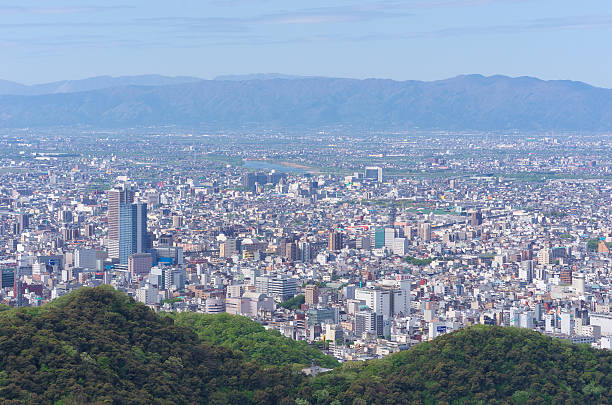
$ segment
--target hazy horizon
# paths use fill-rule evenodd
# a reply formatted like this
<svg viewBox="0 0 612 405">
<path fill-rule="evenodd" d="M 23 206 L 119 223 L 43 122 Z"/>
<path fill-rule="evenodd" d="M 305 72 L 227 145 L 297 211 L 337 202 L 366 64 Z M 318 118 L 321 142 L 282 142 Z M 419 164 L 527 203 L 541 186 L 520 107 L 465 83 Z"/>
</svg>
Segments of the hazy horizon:
<svg viewBox="0 0 612 405">
<path fill-rule="evenodd" d="M 193 76 L 208 79 L 221 75 L 246 74 L 253 72 L 282 72 L 290 75 L 432 81 L 468 74 L 527 76 L 548 80 L 573 80 L 611 89 L 612 53 L 608 39 L 612 33 L 612 15 L 609 2 L 597 0 L 581 4 L 568 0 L 556 1 L 504 0 L 372 1 L 366 2 L 349 0 L 315 1 L 307 5 L 274 0 L 258 1 L 226 0 L 184 1 L 180 7 L 165 2 L 137 0 L 131 3 L 65 0 L 52 5 L 41 0 L 27 0 L 0 7 L 0 28 L 4 62 L 0 68 L 0 79 L 27 84 L 83 79 L 102 75 L 123 76 L 153 72 L 167 76 Z"/>
<path fill-rule="evenodd" d="M 222 74 L 212 77 L 202 77 L 186 75 L 165 75 L 157 73 L 145 73 L 129 75 L 115 75 L 105 74 L 93 76 L 87 76 L 75 78 L 61 78 L 57 80 L 49 81 L 28 83 L 10 80 L 0 77 L 0 81 L 6 81 L 27 86 L 36 86 L 45 85 L 53 83 L 70 82 L 85 80 L 104 78 L 116 79 L 120 78 L 141 77 L 153 77 L 157 76 L 167 78 L 187 78 L 201 80 L 215 80 L 234 79 L 245 80 L 260 79 L 256 76 L 281 76 L 273 78 L 290 79 L 320 78 L 337 79 L 374 80 L 389 80 L 399 82 L 408 82 L 412 81 L 429 82 L 443 81 L 466 76 L 482 76 L 487 78 L 499 76 L 513 79 L 522 78 L 527 78 L 545 81 L 567 81 L 584 83 L 591 86 L 607 89 L 612 89 L 612 85 L 609 87 L 596 85 L 587 81 L 563 78 L 555 79 L 549 79 L 536 76 L 526 75 L 516 76 L 501 74 L 493 74 L 487 75 L 479 73 L 464 73 L 451 76 L 428 80 L 414 79 L 395 79 L 388 77 L 381 77 L 369 76 L 359 77 L 337 76 L 313 75 L 302 75 L 274 72 L 259 72 L 257 73 L 244 73 Z"/>
</svg>

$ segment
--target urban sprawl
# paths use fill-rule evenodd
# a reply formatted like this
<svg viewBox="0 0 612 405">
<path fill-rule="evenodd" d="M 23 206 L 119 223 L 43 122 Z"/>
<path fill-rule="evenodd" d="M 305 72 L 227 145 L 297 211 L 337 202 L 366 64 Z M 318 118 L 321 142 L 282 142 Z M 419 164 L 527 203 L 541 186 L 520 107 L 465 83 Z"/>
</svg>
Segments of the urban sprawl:
<svg viewBox="0 0 612 405">
<path fill-rule="evenodd" d="M 314 344 L 343 362 L 381 357 L 475 323 L 529 328 L 554 337 L 607 349 L 612 349 L 611 277 L 612 273 L 612 135 L 554 134 L 351 133 L 350 129 L 331 129 L 297 134 L 267 130 L 239 133 L 204 133 L 163 127 L 126 131 L 23 130 L 0 133 L 0 233 L 1 303 L 12 306 L 37 306 L 82 287 L 109 284 L 157 311 L 185 311 L 246 316 L 288 337 Z"/>
</svg>

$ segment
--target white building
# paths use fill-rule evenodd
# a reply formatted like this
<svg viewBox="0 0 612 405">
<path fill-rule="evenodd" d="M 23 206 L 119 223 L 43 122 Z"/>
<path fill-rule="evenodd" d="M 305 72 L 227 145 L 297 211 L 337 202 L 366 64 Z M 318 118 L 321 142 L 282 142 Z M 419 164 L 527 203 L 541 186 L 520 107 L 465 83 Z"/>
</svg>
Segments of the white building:
<svg viewBox="0 0 612 405">
<path fill-rule="evenodd" d="M 355 299 L 365 301 L 366 305 L 374 312 L 385 317 L 392 317 L 390 291 L 374 288 L 359 288 L 355 290 Z"/>
<path fill-rule="evenodd" d="M 409 247 L 407 238 L 395 238 L 393 242 L 393 254 L 401 256 L 405 255 Z"/>
<path fill-rule="evenodd" d="M 159 304 L 159 294 L 158 289 L 154 287 L 148 284 L 144 287 L 140 288 L 136 290 L 136 300 L 147 305 Z"/>
</svg>

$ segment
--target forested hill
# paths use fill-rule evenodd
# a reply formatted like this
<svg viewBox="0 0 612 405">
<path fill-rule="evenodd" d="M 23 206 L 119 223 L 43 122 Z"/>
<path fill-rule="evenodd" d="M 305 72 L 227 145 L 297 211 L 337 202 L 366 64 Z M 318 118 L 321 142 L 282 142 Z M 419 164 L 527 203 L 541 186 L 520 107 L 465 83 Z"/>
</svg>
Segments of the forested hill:
<svg viewBox="0 0 612 405">
<path fill-rule="evenodd" d="M 326 355 L 316 347 L 310 346 L 303 341 L 299 342 L 285 337 L 275 330 L 265 330 L 263 326 L 243 316 L 236 316 L 224 313 L 212 315 L 193 313 L 171 313 L 176 325 L 188 327 L 194 331 L 204 341 L 216 345 L 221 345 L 244 355 L 246 359 L 253 361 L 260 365 L 267 366 L 279 366 L 288 365 L 295 369 L 300 369 L 310 366 L 313 360 L 322 367 L 331 368 L 339 366 L 339 362 L 333 357 Z"/>
<path fill-rule="evenodd" d="M 612 404 L 612 353 L 569 344 L 523 329 L 476 326 L 452 333 L 381 360 L 346 364 L 313 379 L 294 371 L 313 354 L 308 347 L 266 331 L 248 319 L 226 315 L 212 317 L 195 314 L 161 316 L 114 289 L 105 286 L 79 290 L 39 308 L 11 309 L 0 313 L 0 403 L 7 404 L 266 404 L 330 405 L 379 404 Z M 321 361 L 335 362 L 319 354 Z M 273 356 L 265 355 L 266 346 Z"/>
<path fill-rule="evenodd" d="M 246 127 L 294 129 L 340 126 L 350 129 L 424 130 L 543 131 L 608 131 L 612 129 L 612 90 L 590 86 L 584 83 L 567 81 L 547 81 L 526 77 L 517 77 L 469 75 L 431 82 L 372 79 L 362 80 L 318 77 L 239 80 L 206 80 L 158 86 L 120 86 L 68 93 L 31 95 L 0 95 L 0 128 L 73 126 L 78 125 L 109 128 L 160 125 L 173 125 L 228 130 L 240 130 Z"/>
<path fill-rule="evenodd" d="M 214 346 L 200 341 L 196 334 L 185 328 L 175 326 L 170 318 L 162 318 L 146 307 L 110 287 L 82 288 L 43 307 L 4 311 L 0 316 L 0 401 L 3 405 L 16 404 L 200 404 L 217 403 L 251 404 L 291 403 L 292 393 L 304 378 L 288 368 L 264 369 L 221 346 Z"/>
<path fill-rule="evenodd" d="M 407 351 L 392 355 L 384 359 L 362 363 L 351 363 L 328 374 L 322 375 L 302 390 L 300 396 L 311 403 L 371 404 L 526 404 L 612 404 L 612 351 L 596 350 L 584 345 L 575 345 L 525 329 L 494 327 L 479 325 L 441 336 L 430 342 L 418 345 Z"/>
</svg>

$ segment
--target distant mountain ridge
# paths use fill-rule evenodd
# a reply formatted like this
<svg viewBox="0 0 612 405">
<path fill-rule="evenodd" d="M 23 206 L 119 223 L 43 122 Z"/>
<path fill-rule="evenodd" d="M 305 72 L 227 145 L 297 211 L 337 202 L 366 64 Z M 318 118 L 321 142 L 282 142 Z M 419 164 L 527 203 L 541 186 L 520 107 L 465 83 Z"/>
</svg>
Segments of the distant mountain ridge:
<svg viewBox="0 0 612 405">
<path fill-rule="evenodd" d="M 171 77 L 159 75 L 139 75 L 137 76 L 122 76 L 118 77 L 106 76 L 100 76 L 77 80 L 65 80 L 47 83 L 32 85 L 26 85 L 19 83 L 4 80 L 0 80 L 0 94 L 5 95 L 37 95 L 61 93 L 68 93 L 97 90 L 108 88 L 134 85 L 143 86 L 160 86 L 187 83 L 203 80 L 195 77 L 181 76 Z"/>
<path fill-rule="evenodd" d="M 284 129 L 343 125 L 348 128 L 379 129 L 464 130 L 502 131 L 510 130 L 533 131 L 612 131 L 612 90 L 594 87 L 581 82 L 567 81 L 546 81 L 529 77 L 519 77 L 468 75 L 432 82 L 371 79 L 366 80 L 315 77 L 281 78 L 256 75 L 237 79 L 203 80 L 192 78 L 172 78 L 169 84 L 160 79 L 157 86 L 143 84 L 154 80 L 132 80 L 124 86 L 117 77 L 111 87 L 54 94 L 0 96 L 0 127 L 45 127 L 81 125 L 99 127 L 170 125 L 227 129 L 237 129 L 250 126 Z"/>
<path fill-rule="evenodd" d="M 287 79 L 291 80 L 296 79 L 312 78 L 318 76 L 308 76 L 290 75 L 278 73 L 265 73 L 261 74 L 256 74 L 234 75 L 224 75 L 216 76 L 213 80 L 230 81 L 237 81 L 260 80 L 283 79 Z"/>
</svg>

